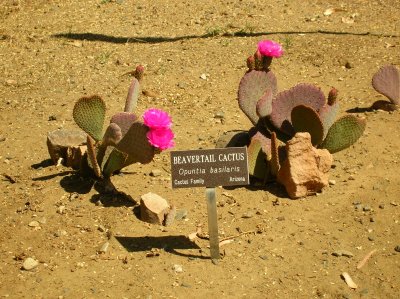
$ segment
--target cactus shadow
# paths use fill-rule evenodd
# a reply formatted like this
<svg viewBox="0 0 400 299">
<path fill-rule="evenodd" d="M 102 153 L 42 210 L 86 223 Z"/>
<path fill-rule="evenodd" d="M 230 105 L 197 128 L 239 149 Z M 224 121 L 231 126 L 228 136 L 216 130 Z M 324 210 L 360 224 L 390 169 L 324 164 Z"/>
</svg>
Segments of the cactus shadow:
<svg viewBox="0 0 400 299">
<path fill-rule="evenodd" d="M 374 110 L 370 107 L 353 107 L 355 108 L 351 108 L 345 111 L 348 113 L 360 113 L 367 112 L 371 112 Z"/>
<path fill-rule="evenodd" d="M 54 165 L 53 161 L 50 159 L 46 159 L 38 163 L 36 163 L 31 165 L 31 168 L 36 169 L 46 168 Z"/>
<path fill-rule="evenodd" d="M 75 173 L 72 174 L 64 177 L 60 180 L 60 185 L 65 191 L 69 193 L 73 193 L 75 192 L 81 194 L 86 194 L 90 192 L 94 184 L 94 180 L 90 178 L 83 177 L 79 174 Z"/>
<path fill-rule="evenodd" d="M 186 236 L 182 235 L 171 235 L 169 236 L 149 236 L 129 237 L 115 236 L 116 240 L 129 252 L 141 252 L 145 251 L 150 252 L 150 251 L 154 252 L 154 249 L 163 250 L 169 253 L 189 258 L 210 259 L 210 257 L 204 256 L 199 252 L 199 255 L 190 253 L 184 253 L 179 250 L 191 250 L 195 249 L 199 250 L 200 248 L 197 244 L 189 240 Z"/>
<path fill-rule="evenodd" d="M 90 202 L 96 204 L 100 204 L 105 207 L 130 207 L 137 206 L 136 202 L 131 196 L 126 194 L 122 192 L 118 192 L 117 194 L 107 193 L 101 193 L 95 194 L 91 197 Z"/>
</svg>

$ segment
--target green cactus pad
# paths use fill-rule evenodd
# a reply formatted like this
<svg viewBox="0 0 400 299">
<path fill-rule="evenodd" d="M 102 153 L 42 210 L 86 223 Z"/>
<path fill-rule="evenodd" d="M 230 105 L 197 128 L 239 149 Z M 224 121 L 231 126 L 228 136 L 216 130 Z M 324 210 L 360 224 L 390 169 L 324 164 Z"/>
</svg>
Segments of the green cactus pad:
<svg viewBox="0 0 400 299">
<path fill-rule="evenodd" d="M 265 180 L 269 175 L 269 171 L 267 160 L 269 160 L 271 156 L 271 144 L 270 140 L 265 137 L 260 133 L 256 133 L 251 139 L 250 145 L 248 147 L 248 156 L 249 174 L 261 180 Z M 265 153 L 269 153 L 269 156 Z"/>
<path fill-rule="evenodd" d="M 127 156 L 127 154 L 125 154 L 112 147 L 109 147 L 109 149 L 112 149 L 107 158 L 106 162 L 103 167 L 103 173 L 105 177 L 110 177 L 113 173 L 122 169 L 126 160 Z"/>
<path fill-rule="evenodd" d="M 356 142 L 362 135 L 364 131 L 366 126 L 366 122 L 365 118 L 360 118 L 353 115 L 345 115 L 340 118 L 331 126 L 325 139 L 319 148 L 324 148 L 328 150 L 332 154 L 342 150 L 350 146 Z"/>
<path fill-rule="evenodd" d="M 298 105 L 292 109 L 291 116 L 292 125 L 295 132 L 306 132 L 310 133 L 313 146 L 316 146 L 322 142 L 324 133 L 323 125 L 321 121 L 317 112 L 313 108 L 303 105 Z"/>
<path fill-rule="evenodd" d="M 259 117 L 260 118 L 264 117 L 269 116 L 272 110 L 272 104 L 273 94 L 271 89 L 269 87 L 265 92 L 264 94 L 259 100 L 256 105 L 256 112 Z"/>
<path fill-rule="evenodd" d="M 310 107 L 317 111 L 325 105 L 326 100 L 324 95 L 322 91 L 317 87 L 310 84 L 302 83 L 293 87 L 288 90 L 278 93 L 272 102 L 272 111 L 270 115 L 270 119 L 273 125 L 277 128 L 281 130 L 288 135 L 292 136 L 295 133 L 291 124 L 291 112 L 293 108 L 299 105 L 305 105 Z"/>
<path fill-rule="evenodd" d="M 103 100 L 98 96 L 95 95 L 90 97 L 83 97 L 78 100 L 75 104 L 73 110 L 73 116 L 74 120 L 78 126 L 95 140 L 98 141 L 102 139 L 102 133 L 106 110 L 106 106 Z"/>
<path fill-rule="evenodd" d="M 121 141 L 117 144 L 116 148 L 120 151 L 128 155 L 127 159 L 125 162 L 124 166 L 134 163 L 138 162 L 144 164 L 151 162 L 155 154 L 155 148 L 149 143 L 146 135 L 149 129 L 143 123 L 139 122 L 134 122 Z"/>
<path fill-rule="evenodd" d="M 127 133 L 132 124 L 138 120 L 138 118 L 134 113 L 126 112 L 121 112 L 112 116 L 110 123 L 114 123 L 118 125 L 120 127 L 122 135 L 123 137 Z"/>
<path fill-rule="evenodd" d="M 376 91 L 382 94 L 388 98 L 392 103 L 396 105 L 400 105 L 400 73 L 398 69 L 393 65 L 388 65 L 380 68 L 374 75 L 372 79 L 372 85 Z"/>
<path fill-rule="evenodd" d="M 140 84 L 138 80 L 139 79 L 134 78 L 133 79 L 129 88 L 127 97 L 125 105 L 124 112 L 132 112 L 137 107 L 137 103 L 139 95 L 140 88 Z"/>
<path fill-rule="evenodd" d="M 123 135 L 122 134 L 121 128 L 115 123 L 111 122 L 107 128 L 104 134 L 103 139 L 103 144 L 106 145 L 110 145 L 114 146 L 121 140 Z"/>
<path fill-rule="evenodd" d="M 238 98 L 239 106 L 243 112 L 247 115 L 253 124 L 257 123 L 259 118 L 256 111 L 256 107 L 257 103 L 264 94 L 268 88 L 271 90 L 273 95 L 275 95 L 277 91 L 277 81 L 275 76 L 270 70 L 269 72 L 252 70 L 244 75 L 241 80 L 239 86 L 238 94 Z"/>
</svg>

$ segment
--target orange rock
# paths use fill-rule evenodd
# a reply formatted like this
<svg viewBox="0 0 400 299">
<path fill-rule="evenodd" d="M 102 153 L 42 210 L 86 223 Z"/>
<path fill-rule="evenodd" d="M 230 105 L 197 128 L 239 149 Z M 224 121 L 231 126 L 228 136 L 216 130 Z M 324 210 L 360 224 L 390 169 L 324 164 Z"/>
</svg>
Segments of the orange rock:
<svg viewBox="0 0 400 299">
<path fill-rule="evenodd" d="M 330 183 L 328 181 L 329 177 L 328 172 L 333 162 L 333 158 L 327 149 L 317 149 L 312 146 L 311 141 L 311 137 L 309 133 L 304 132 L 298 133 L 286 144 L 287 158 L 282 164 L 277 176 L 277 179 L 280 184 L 284 185 L 289 196 L 293 199 L 307 196 L 308 195 L 314 194 Z"/>
</svg>

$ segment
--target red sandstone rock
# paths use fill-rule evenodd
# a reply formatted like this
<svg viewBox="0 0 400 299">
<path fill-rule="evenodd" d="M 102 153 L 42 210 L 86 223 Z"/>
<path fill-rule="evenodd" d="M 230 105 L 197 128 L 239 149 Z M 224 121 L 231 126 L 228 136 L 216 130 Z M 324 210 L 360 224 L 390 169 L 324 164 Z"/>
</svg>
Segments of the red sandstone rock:
<svg viewBox="0 0 400 299">
<path fill-rule="evenodd" d="M 140 206 L 141 216 L 141 220 L 149 223 L 163 225 L 165 218 L 168 213 L 170 209 L 168 202 L 160 196 L 156 194 L 150 192 L 141 196 Z"/>
<path fill-rule="evenodd" d="M 307 196 L 320 191 L 324 187 L 328 185 L 328 172 L 333 162 L 333 158 L 327 149 L 317 149 L 312 146 L 311 141 L 311 137 L 309 133 L 296 133 L 296 135 L 286 144 L 287 158 L 282 164 L 277 176 L 277 179 L 280 184 L 284 185 L 289 196 L 293 199 Z"/>
</svg>

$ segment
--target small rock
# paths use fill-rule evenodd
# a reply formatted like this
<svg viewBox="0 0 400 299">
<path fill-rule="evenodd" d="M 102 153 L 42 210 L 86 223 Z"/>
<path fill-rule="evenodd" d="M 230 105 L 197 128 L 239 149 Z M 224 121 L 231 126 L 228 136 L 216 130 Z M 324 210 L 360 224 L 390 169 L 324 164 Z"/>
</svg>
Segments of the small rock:
<svg viewBox="0 0 400 299">
<path fill-rule="evenodd" d="M 102 244 L 98 251 L 98 253 L 102 254 L 107 252 L 109 247 L 109 242 L 104 242 L 106 243 Z"/>
<path fill-rule="evenodd" d="M 38 222 L 41 224 L 46 224 L 47 220 L 45 217 L 41 217 L 43 218 L 38 219 Z"/>
<path fill-rule="evenodd" d="M 384 209 L 385 207 L 385 205 L 384 204 L 380 204 L 379 207 L 380 209 Z"/>
<path fill-rule="evenodd" d="M 40 226 L 40 223 L 37 221 L 32 221 L 27 225 L 30 227 L 35 227 L 35 228 Z"/>
<path fill-rule="evenodd" d="M 53 121 L 57 120 L 57 117 L 54 115 L 50 115 L 48 119 L 48 121 Z"/>
<path fill-rule="evenodd" d="M 393 249 L 397 252 L 400 252 L 400 245 L 398 245 Z"/>
<path fill-rule="evenodd" d="M 183 82 L 178 82 L 177 87 L 182 88 L 180 89 L 184 89 L 187 88 L 187 84 Z"/>
<path fill-rule="evenodd" d="M 204 73 L 200 75 L 200 78 L 204 80 L 207 80 L 207 74 L 204 74 Z"/>
<path fill-rule="evenodd" d="M 103 225 L 99 225 L 98 228 L 99 231 L 101 232 L 105 232 L 106 230 L 106 229 Z"/>
<path fill-rule="evenodd" d="M 370 241 L 374 241 L 375 239 L 375 237 L 373 236 L 368 236 L 368 240 Z"/>
<path fill-rule="evenodd" d="M 162 171 L 158 169 L 154 169 L 152 170 L 151 170 L 150 174 L 151 176 L 156 177 L 161 176 L 162 172 Z"/>
<path fill-rule="evenodd" d="M 363 208 L 363 211 L 371 211 L 371 207 L 367 205 L 368 206 L 364 206 Z"/>
<path fill-rule="evenodd" d="M 355 255 L 351 252 L 346 250 L 337 250 L 332 253 L 332 255 L 337 257 L 344 256 L 350 258 L 354 256 Z"/>
<path fill-rule="evenodd" d="M 168 213 L 170 208 L 166 200 L 160 196 L 154 193 L 148 192 L 150 193 L 145 194 L 141 196 L 140 206 L 141 216 L 141 220 L 149 223 L 163 225 L 166 213 Z"/>
<path fill-rule="evenodd" d="M 276 218 L 278 219 L 276 220 L 280 221 L 284 221 L 285 220 L 285 216 L 280 216 Z"/>
<path fill-rule="evenodd" d="M 330 180 L 328 181 L 329 185 L 335 185 L 336 183 L 336 181 L 334 180 Z"/>
<path fill-rule="evenodd" d="M 300 133 L 296 133 L 294 137 L 286 143 L 287 158 L 282 164 L 277 176 L 278 182 L 285 186 L 287 192 L 292 199 L 303 197 L 315 193 L 320 192 L 322 188 L 328 185 L 329 171 L 333 162 L 333 158 L 327 149 L 315 149 L 311 143 L 311 135 L 307 132 L 302 132 Z"/>
<path fill-rule="evenodd" d="M 214 116 L 214 118 L 220 119 L 224 119 L 225 117 L 225 113 L 222 111 L 217 112 Z"/>
<path fill-rule="evenodd" d="M 181 266 L 183 265 L 175 264 L 172 269 L 173 269 L 175 273 L 182 273 L 183 271 L 183 267 Z"/>
<path fill-rule="evenodd" d="M 57 208 L 57 213 L 60 214 L 64 214 L 65 212 L 65 206 L 62 205 Z"/>
<path fill-rule="evenodd" d="M 241 217 L 246 219 L 254 217 L 254 213 L 250 211 L 247 212 L 242 215 L 243 216 Z"/>
<path fill-rule="evenodd" d="M 55 235 L 53 236 L 57 237 L 66 236 L 67 234 L 68 233 L 64 230 L 59 230 L 53 234 Z"/>
<path fill-rule="evenodd" d="M 22 269 L 29 271 L 34 269 L 35 268 L 39 265 L 39 262 L 36 260 L 30 257 L 29 257 L 25 259 L 22 266 Z"/>
</svg>

